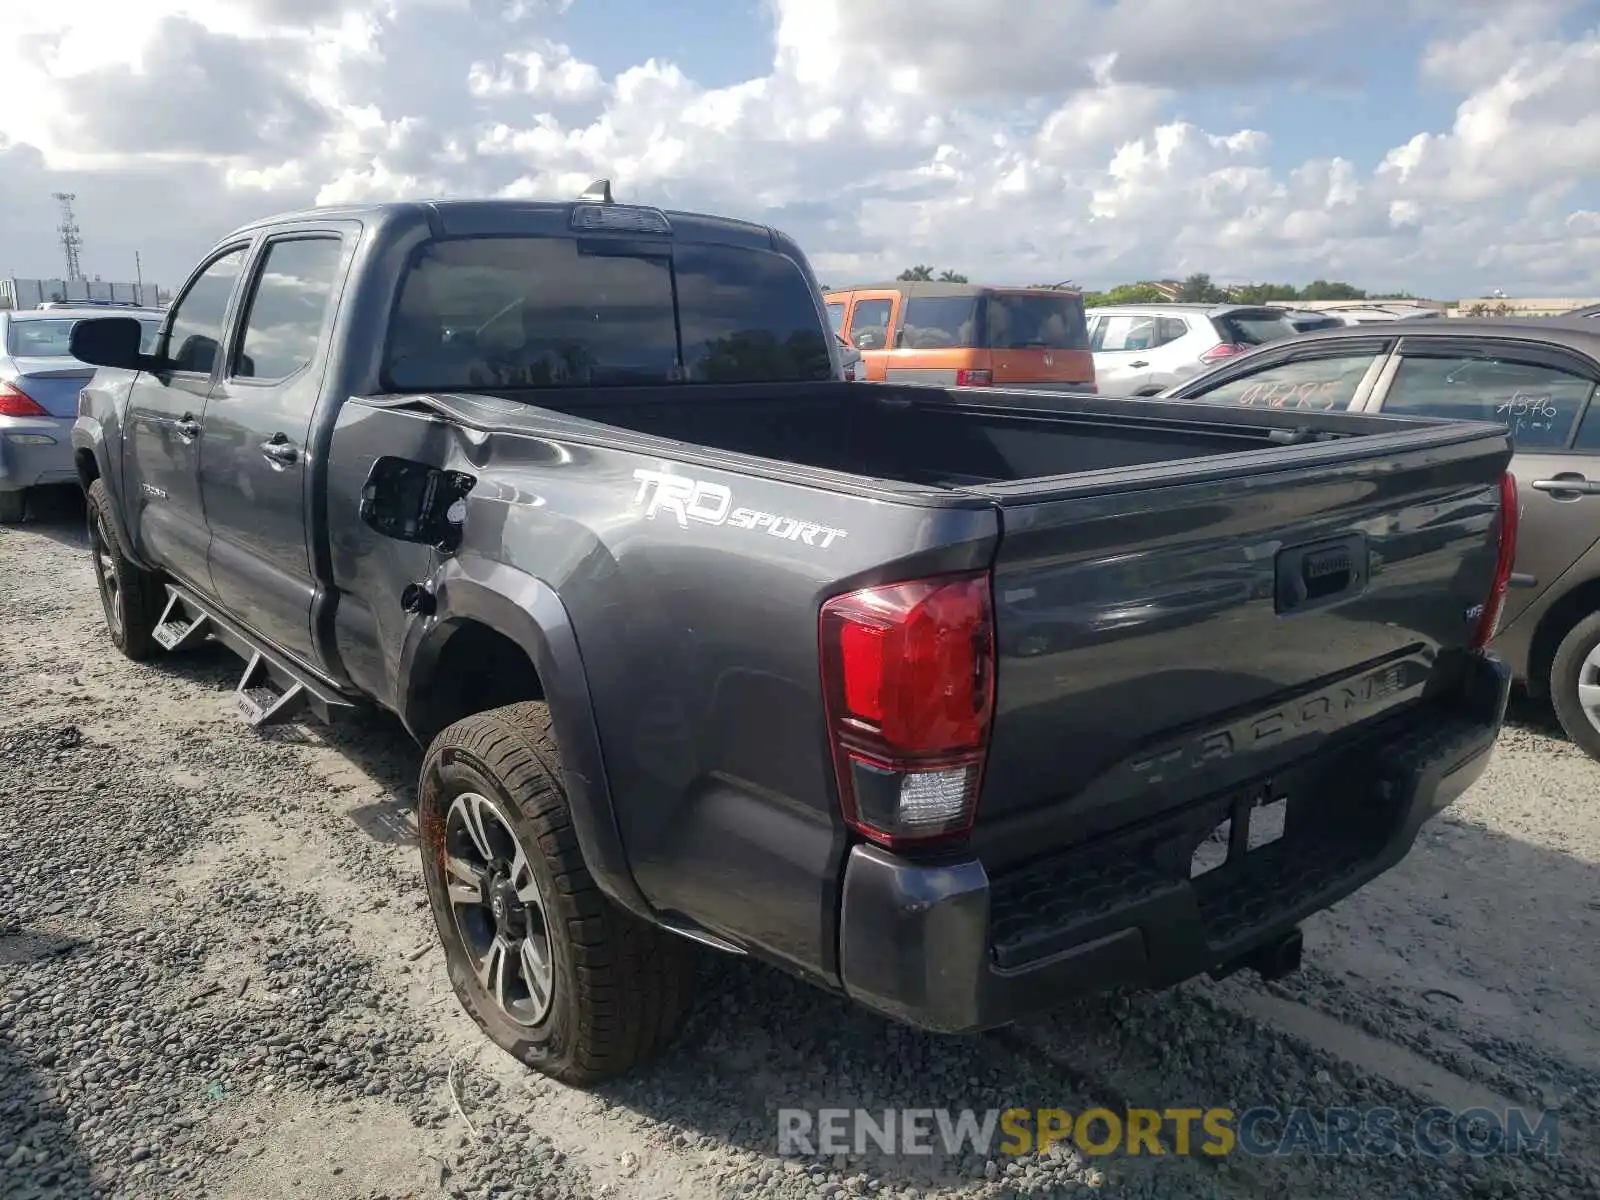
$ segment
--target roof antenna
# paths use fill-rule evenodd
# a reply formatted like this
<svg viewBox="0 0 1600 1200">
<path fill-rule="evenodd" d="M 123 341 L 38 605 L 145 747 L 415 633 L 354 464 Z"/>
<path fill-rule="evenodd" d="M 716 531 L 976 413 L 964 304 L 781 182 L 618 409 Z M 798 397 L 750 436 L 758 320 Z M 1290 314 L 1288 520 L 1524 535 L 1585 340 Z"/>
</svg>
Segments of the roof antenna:
<svg viewBox="0 0 1600 1200">
<path fill-rule="evenodd" d="M 581 202 L 599 203 L 608 205 L 614 203 L 609 179 L 599 179 L 591 183 L 578 198 Z"/>
</svg>

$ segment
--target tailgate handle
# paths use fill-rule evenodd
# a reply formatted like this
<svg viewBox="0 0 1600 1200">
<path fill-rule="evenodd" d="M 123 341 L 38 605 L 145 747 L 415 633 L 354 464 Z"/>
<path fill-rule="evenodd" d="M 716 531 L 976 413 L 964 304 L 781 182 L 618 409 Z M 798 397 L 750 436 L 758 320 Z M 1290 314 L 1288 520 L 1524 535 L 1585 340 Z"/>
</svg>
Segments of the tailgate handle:
<svg viewBox="0 0 1600 1200">
<path fill-rule="evenodd" d="M 1282 550 L 1276 558 L 1276 611 L 1280 613 L 1310 609 L 1359 593 L 1367 582 L 1369 561 L 1365 537 L 1357 536 Z"/>
</svg>

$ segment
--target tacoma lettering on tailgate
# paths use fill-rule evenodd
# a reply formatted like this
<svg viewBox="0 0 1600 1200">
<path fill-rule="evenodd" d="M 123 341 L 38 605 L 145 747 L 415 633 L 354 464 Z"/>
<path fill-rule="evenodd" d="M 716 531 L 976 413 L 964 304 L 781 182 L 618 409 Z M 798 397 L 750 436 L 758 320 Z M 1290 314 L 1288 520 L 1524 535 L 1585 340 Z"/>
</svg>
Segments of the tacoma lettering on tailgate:
<svg viewBox="0 0 1600 1200">
<path fill-rule="evenodd" d="M 1200 768 L 1209 763 L 1270 745 L 1319 728 L 1327 733 L 1367 715 L 1427 680 L 1428 669 L 1419 659 L 1402 659 L 1361 676 L 1323 689 L 1264 712 L 1257 713 L 1131 762 L 1127 768 L 1146 783 L 1160 782 Z"/>
<path fill-rule="evenodd" d="M 714 526 L 728 525 L 736 528 L 763 531 L 774 537 L 826 549 L 837 539 L 848 536 L 845 531 L 792 517 L 741 507 L 734 507 L 731 490 L 723 485 L 660 471 L 637 469 L 632 474 L 639 484 L 633 503 L 644 505 L 646 518 L 654 520 L 661 511 L 669 512 L 685 530 L 691 521 Z"/>
</svg>

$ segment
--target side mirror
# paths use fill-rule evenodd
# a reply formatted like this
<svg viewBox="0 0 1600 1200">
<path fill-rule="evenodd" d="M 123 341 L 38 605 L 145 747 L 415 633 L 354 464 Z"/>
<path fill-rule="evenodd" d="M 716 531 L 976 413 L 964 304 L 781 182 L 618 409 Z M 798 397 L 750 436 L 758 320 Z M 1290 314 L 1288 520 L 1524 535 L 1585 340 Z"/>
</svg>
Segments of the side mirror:
<svg viewBox="0 0 1600 1200">
<path fill-rule="evenodd" d="M 153 358 L 140 353 L 144 334 L 143 326 L 135 319 L 127 317 L 105 317 L 79 320 L 72 329 L 69 340 L 70 354 L 81 362 L 92 366 L 139 370 L 148 369 L 154 362 Z"/>
<path fill-rule="evenodd" d="M 892 344 L 893 348 L 898 349 L 903 348 L 905 337 L 905 331 L 903 328 L 898 330 L 894 333 Z"/>
</svg>

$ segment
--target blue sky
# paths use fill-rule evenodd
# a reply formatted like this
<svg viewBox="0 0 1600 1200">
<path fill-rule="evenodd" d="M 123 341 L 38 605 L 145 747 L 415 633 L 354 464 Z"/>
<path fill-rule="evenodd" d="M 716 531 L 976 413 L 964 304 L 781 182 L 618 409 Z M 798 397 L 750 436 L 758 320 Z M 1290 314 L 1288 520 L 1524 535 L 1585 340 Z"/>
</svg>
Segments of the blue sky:
<svg viewBox="0 0 1600 1200">
<path fill-rule="evenodd" d="M 828 280 L 881 276 L 922 261 L 1002 282 L 1071 278 L 1090 285 L 1203 271 L 1229 280 L 1330 278 L 1451 298 L 1495 286 L 1522 293 L 1600 298 L 1600 17 L 1593 0 L 1206 0 L 877 0 L 765 0 L 659 6 L 634 0 L 144 0 L 139 5 L 66 0 L 54 5 L 12 5 L 0 30 L 0 69 L 10 86 L 0 119 L 0 268 L 38 275 L 59 270 L 52 191 L 75 191 L 90 271 L 122 278 L 138 250 L 148 277 L 174 282 L 216 236 L 263 213 L 318 203 L 444 196 L 565 197 L 593 177 L 612 176 L 621 197 L 769 221 L 793 233 Z"/>
</svg>

